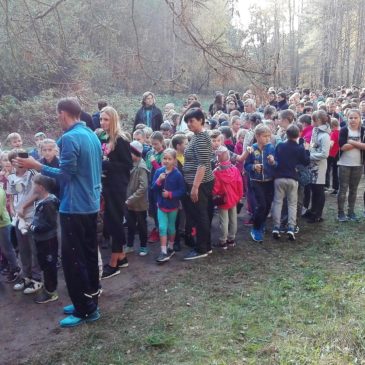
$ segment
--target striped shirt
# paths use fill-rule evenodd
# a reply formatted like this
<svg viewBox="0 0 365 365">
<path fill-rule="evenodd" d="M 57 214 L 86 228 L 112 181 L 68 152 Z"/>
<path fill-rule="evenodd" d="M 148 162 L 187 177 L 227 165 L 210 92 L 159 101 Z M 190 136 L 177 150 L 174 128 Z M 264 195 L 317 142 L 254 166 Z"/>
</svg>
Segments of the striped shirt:
<svg viewBox="0 0 365 365">
<path fill-rule="evenodd" d="M 185 151 L 185 161 L 183 169 L 184 175 L 185 180 L 187 184 L 192 185 L 194 181 L 197 170 L 199 166 L 205 166 L 206 168 L 202 183 L 205 183 L 214 180 L 214 175 L 213 175 L 210 162 L 212 151 L 211 139 L 206 131 L 201 132 L 194 135 L 191 140 Z"/>
</svg>

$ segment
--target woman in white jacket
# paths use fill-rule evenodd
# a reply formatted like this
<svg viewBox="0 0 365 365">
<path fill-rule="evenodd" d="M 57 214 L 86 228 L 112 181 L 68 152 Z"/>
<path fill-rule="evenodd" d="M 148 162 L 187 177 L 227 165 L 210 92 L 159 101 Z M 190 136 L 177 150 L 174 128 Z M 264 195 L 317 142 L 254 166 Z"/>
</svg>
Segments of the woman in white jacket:
<svg viewBox="0 0 365 365">
<path fill-rule="evenodd" d="M 327 158 L 329 154 L 330 146 L 330 133 L 331 131 L 329 123 L 329 118 L 326 112 L 322 110 L 320 110 L 313 113 L 312 118 L 312 124 L 314 127 L 310 147 L 310 170 L 312 179 L 311 186 L 312 197 L 311 204 L 311 208 L 307 215 L 309 218 L 308 223 L 317 223 L 323 221 L 322 214 L 325 203 L 325 193 L 324 189 L 325 185 L 325 178 L 327 167 Z"/>
</svg>

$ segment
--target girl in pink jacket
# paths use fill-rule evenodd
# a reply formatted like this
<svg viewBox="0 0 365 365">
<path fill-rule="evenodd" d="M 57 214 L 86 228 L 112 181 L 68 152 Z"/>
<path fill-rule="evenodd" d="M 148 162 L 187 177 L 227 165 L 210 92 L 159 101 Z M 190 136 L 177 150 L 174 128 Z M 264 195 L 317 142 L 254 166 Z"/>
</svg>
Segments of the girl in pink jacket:
<svg viewBox="0 0 365 365">
<path fill-rule="evenodd" d="M 235 246 L 235 238 L 237 230 L 237 209 L 236 207 L 242 196 L 243 192 L 243 186 L 241 174 L 235 166 L 231 164 L 228 149 L 224 146 L 220 146 L 216 152 L 219 165 L 213 172 L 215 177 L 215 181 L 213 189 L 213 202 L 218 206 L 219 212 L 219 221 L 220 233 L 219 242 L 217 246 L 223 249 Z"/>
</svg>

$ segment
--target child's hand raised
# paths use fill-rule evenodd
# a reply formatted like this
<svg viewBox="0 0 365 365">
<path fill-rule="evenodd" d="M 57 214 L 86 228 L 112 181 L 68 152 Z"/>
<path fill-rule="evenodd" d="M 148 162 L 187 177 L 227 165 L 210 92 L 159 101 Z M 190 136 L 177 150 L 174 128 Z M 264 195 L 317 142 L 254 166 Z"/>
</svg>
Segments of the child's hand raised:
<svg viewBox="0 0 365 365">
<path fill-rule="evenodd" d="M 160 174 L 158 179 L 160 180 L 158 181 L 162 181 L 166 179 L 166 173 L 162 173 Z"/>
</svg>

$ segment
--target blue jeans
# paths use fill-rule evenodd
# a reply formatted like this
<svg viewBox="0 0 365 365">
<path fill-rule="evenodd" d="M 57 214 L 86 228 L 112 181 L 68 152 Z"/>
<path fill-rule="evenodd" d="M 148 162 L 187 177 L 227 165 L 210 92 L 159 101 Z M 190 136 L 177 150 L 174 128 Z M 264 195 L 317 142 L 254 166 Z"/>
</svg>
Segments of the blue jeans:
<svg viewBox="0 0 365 365">
<path fill-rule="evenodd" d="M 8 261 L 10 270 L 13 271 L 18 267 L 18 265 L 15 251 L 11 241 L 10 235 L 11 229 L 11 225 L 6 225 L 8 226 L 2 227 L 0 229 L 0 247 L 3 254 Z"/>
</svg>

